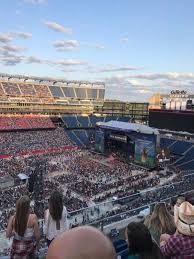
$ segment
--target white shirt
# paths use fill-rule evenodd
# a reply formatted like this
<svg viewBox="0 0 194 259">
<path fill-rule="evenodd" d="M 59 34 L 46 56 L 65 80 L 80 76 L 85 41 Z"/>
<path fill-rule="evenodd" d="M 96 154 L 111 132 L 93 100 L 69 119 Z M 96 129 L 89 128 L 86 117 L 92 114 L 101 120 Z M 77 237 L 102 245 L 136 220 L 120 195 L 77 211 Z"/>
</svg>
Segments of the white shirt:
<svg viewBox="0 0 194 259">
<path fill-rule="evenodd" d="M 60 230 L 57 230 L 56 227 L 56 222 L 52 217 L 50 214 L 49 210 L 47 209 L 45 213 L 45 234 L 47 239 L 51 241 L 53 239 L 61 233 L 69 229 L 69 224 L 67 218 L 67 212 L 66 207 L 63 207 L 62 218 L 61 216 L 60 225 Z"/>
</svg>

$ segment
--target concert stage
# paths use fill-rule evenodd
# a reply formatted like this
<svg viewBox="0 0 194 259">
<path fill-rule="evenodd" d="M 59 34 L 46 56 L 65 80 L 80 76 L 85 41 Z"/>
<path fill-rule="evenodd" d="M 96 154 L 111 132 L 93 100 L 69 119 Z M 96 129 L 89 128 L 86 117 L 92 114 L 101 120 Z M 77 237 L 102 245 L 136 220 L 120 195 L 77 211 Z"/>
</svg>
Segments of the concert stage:
<svg viewBox="0 0 194 259">
<path fill-rule="evenodd" d="M 160 135 L 159 134 L 158 130 L 149 127 L 145 125 L 115 121 L 110 121 L 106 123 L 98 123 L 96 127 L 96 132 L 95 145 L 96 151 L 106 154 L 112 150 L 113 153 L 118 152 L 123 153 L 127 158 L 128 156 L 129 161 L 137 163 L 137 164 L 149 167 L 154 167 L 156 164 L 156 147 L 158 142 L 156 137 Z"/>
</svg>

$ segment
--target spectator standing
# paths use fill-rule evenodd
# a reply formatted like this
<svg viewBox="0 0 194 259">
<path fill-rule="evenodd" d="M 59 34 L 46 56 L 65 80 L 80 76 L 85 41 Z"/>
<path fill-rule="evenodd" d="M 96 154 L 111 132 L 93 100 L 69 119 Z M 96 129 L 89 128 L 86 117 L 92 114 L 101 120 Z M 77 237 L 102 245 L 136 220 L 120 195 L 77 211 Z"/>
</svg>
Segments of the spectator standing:
<svg viewBox="0 0 194 259">
<path fill-rule="evenodd" d="M 174 220 L 173 216 L 171 216 L 166 207 L 166 204 L 164 203 L 160 203 L 156 204 L 152 213 L 152 214 L 147 217 L 144 223 L 148 228 L 154 241 L 159 245 L 160 241 L 160 235 L 166 233 L 170 235 L 174 234 L 176 229 L 175 227 Z"/>
<path fill-rule="evenodd" d="M 61 233 L 69 229 L 69 225 L 67 217 L 67 210 L 65 206 L 63 206 L 63 197 L 61 193 L 57 191 L 54 191 L 51 195 L 49 201 L 49 207 L 45 212 L 45 232 L 47 241 L 47 245 L 49 246 L 53 239 L 59 235 Z"/>
<path fill-rule="evenodd" d="M 193 206 L 188 202 L 183 202 L 179 207 L 175 205 L 175 212 L 174 210 L 175 219 L 175 223 L 177 230 L 175 234 L 174 235 L 170 235 L 164 234 L 161 236 L 160 243 L 160 247 L 163 254 L 163 255 L 168 257 L 171 259 L 187 259 L 194 258 L 194 206 Z"/>
<path fill-rule="evenodd" d="M 10 217 L 7 228 L 6 235 L 7 238 L 11 238 L 13 235 L 13 240 L 11 250 L 11 254 L 10 258 L 13 259 L 19 259 L 17 258 L 24 259 L 30 258 L 32 259 L 36 258 L 36 242 L 38 243 L 40 239 L 40 234 L 37 217 L 35 214 L 31 214 L 30 211 L 30 200 L 28 196 L 23 196 L 17 201 L 16 206 L 16 213 L 15 215 Z"/>
</svg>

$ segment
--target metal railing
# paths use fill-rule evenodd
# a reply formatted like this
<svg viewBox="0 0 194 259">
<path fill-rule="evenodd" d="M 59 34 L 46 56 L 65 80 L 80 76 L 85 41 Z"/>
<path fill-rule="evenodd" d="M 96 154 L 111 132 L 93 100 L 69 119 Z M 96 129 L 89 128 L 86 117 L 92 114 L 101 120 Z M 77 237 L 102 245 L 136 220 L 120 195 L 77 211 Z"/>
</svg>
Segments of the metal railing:
<svg viewBox="0 0 194 259">
<path fill-rule="evenodd" d="M 148 208 L 151 209 L 156 203 L 161 202 L 168 202 L 172 198 L 178 195 L 187 193 L 194 190 L 194 173 L 182 175 L 180 181 L 175 182 L 171 182 L 162 186 L 152 188 L 148 190 L 144 190 L 125 197 L 119 198 L 114 197 L 108 201 L 96 204 L 90 204 L 87 208 L 83 208 L 74 211 L 68 212 L 68 216 L 70 224 L 70 228 L 76 225 L 81 225 L 85 224 L 92 225 L 102 230 L 108 226 L 117 222 L 118 223 L 124 220 L 130 219 L 130 217 L 134 216 L 138 216 L 144 210 Z M 44 239 L 44 219 L 40 219 L 39 224 L 43 239 Z M 5 239 L 4 231 L 0 231 L 0 235 Z M 0 246 L 0 256 L 2 252 L 2 250 Z M 0 242 L 1 245 L 1 239 Z"/>
</svg>

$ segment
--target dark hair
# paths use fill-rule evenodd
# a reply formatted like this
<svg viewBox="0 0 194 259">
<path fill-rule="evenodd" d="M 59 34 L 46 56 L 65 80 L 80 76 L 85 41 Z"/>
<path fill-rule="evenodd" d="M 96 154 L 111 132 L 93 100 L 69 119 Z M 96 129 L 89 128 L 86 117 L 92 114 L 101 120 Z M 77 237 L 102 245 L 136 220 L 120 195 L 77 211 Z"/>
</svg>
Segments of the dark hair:
<svg viewBox="0 0 194 259">
<path fill-rule="evenodd" d="M 14 219 L 14 228 L 16 233 L 21 236 L 24 236 L 25 231 L 26 231 L 28 219 L 30 211 L 30 200 L 28 196 L 22 196 L 16 203 L 16 213 Z"/>
<path fill-rule="evenodd" d="M 172 197 L 170 200 L 170 205 L 174 207 L 176 203 L 177 199 L 176 197 Z"/>
<path fill-rule="evenodd" d="M 60 221 L 62 217 L 63 207 L 63 197 L 61 193 L 57 191 L 53 191 L 51 195 L 49 201 L 49 210 L 50 214 L 53 219 L 54 220 L 58 222 Z"/>
<path fill-rule="evenodd" d="M 129 255 L 138 255 L 140 259 L 152 259 L 163 258 L 159 249 L 156 244 L 152 241 L 152 238 L 150 233 L 148 229 L 143 223 L 137 222 L 131 222 L 127 227 L 127 234 L 129 249 Z"/>
</svg>

